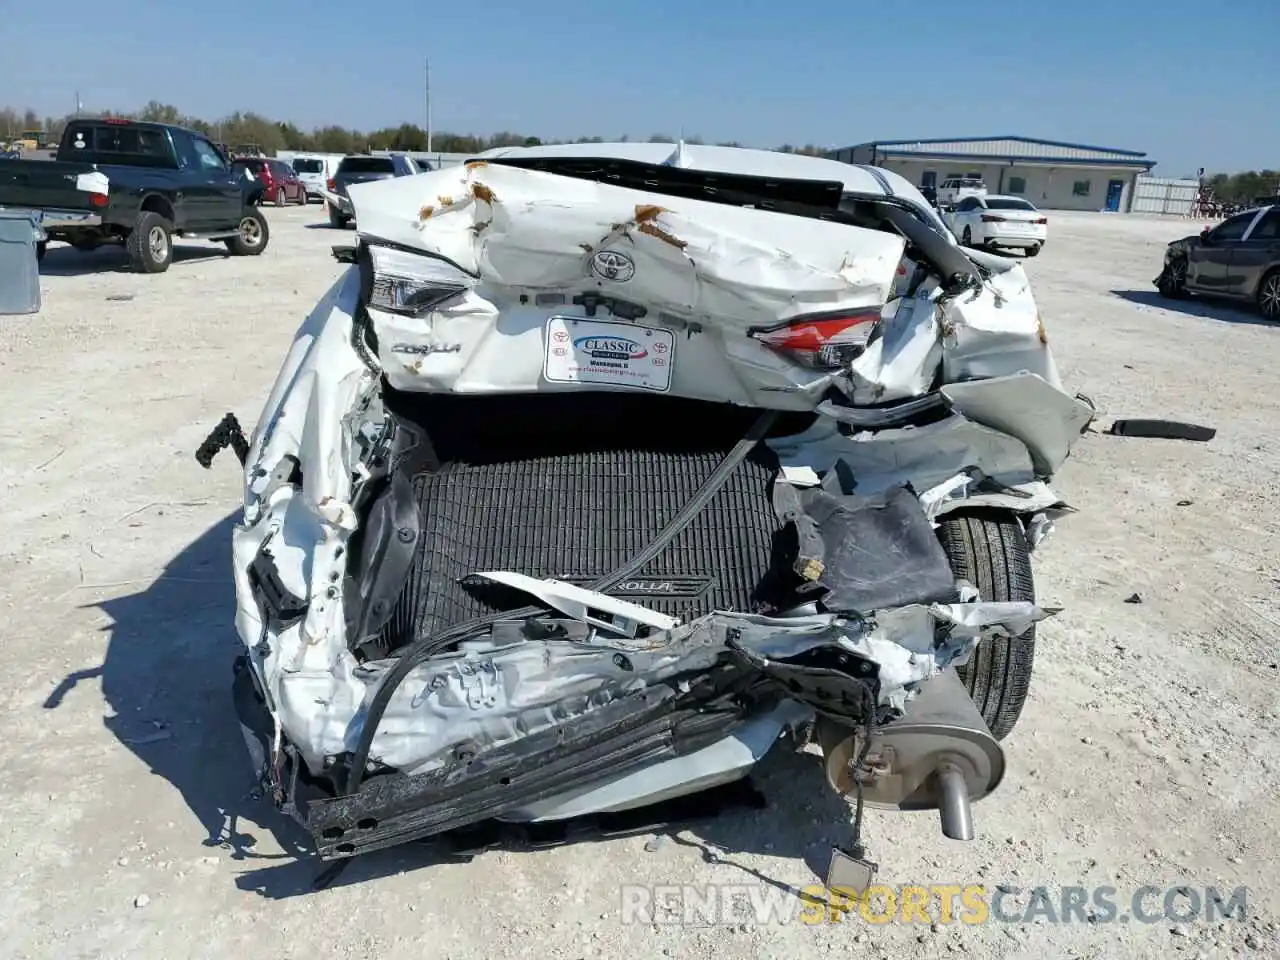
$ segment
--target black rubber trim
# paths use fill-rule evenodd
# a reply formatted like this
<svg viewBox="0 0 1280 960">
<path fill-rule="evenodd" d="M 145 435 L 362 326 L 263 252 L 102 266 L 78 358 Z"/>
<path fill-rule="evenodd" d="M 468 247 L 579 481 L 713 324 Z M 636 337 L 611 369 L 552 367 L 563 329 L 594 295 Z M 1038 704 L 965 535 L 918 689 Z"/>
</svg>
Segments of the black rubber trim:
<svg viewBox="0 0 1280 960">
<path fill-rule="evenodd" d="M 532 605 L 513 611 L 500 611 L 456 626 L 437 635 L 421 638 L 405 649 L 395 667 L 385 675 L 374 696 L 364 720 L 348 773 L 346 792 L 352 796 L 359 790 L 376 732 L 392 696 L 413 669 L 434 654 L 499 620 L 521 619 L 547 612 L 545 605 Z M 762 439 L 767 435 L 778 415 L 776 411 L 768 410 L 761 413 L 743 438 L 728 453 L 695 494 L 668 522 L 651 542 L 628 562 L 607 576 L 590 585 L 588 589 L 600 592 L 606 591 L 641 570 L 668 546 L 717 492 Z"/>
<path fill-rule="evenodd" d="M 1216 437 L 1216 428 L 1178 421 L 1155 419 L 1117 419 L 1111 426 L 1107 432 L 1113 435 L 1138 438 L 1177 439 L 1201 442 L 1206 442 Z"/>
<path fill-rule="evenodd" d="M 881 170 L 871 166 L 862 164 L 854 164 L 860 169 L 872 176 L 880 185 L 884 189 L 886 196 L 896 196 L 888 180 L 883 174 Z"/>
</svg>

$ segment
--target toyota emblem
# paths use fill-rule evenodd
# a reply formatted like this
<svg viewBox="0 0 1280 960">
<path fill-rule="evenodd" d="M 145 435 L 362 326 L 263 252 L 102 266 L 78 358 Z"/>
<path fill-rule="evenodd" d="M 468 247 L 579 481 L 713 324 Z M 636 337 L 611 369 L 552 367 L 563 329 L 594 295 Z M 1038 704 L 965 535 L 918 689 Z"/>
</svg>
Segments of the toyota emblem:
<svg viewBox="0 0 1280 960">
<path fill-rule="evenodd" d="M 601 250 L 594 255 L 591 262 L 591 269 L 598 276 L 603 279 L 615 282 L 627 282 L 635 275 L 635 265 L 631 257 L 621 252 L 610 250 Z"/>
</svg>

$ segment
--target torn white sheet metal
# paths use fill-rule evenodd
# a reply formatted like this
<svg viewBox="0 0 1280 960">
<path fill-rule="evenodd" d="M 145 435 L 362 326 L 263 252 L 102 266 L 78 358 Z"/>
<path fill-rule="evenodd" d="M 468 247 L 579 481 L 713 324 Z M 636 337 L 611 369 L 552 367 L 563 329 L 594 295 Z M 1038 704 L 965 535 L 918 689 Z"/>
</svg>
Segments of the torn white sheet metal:
<svg viewBox="0 0 1280 960">
<path fill-rule="evenodd" d="M 331 589 L 345 574 L 345 546 L 352 526 L 351 479 L 356 467 L 352 437 L 360 431 L 360 403 L 376 382 L 351 345 L 357 274 L 349 269 L 302 325 L 253 435 L 247 469 L 245 524 L 235 531 L 233 544 L 238 602 L 237 629 L 247 648 L 261 655 L 255 661 L 282 729 L 316 770 L 328 756 L 354 748 L 363 711 L 387 664 L 359 665 L 347 646 L 340 591 Z M 472 727 L 498 739 L 540 715 L 551 719 L 562 704 L 591 696 L 616 670 L 593 658 L 612 649 L 669 658 L 673 670 L 689 655 L 682 645 L 688 637 L 708 638 L 732 623 L 776 639 L 780 650 L 798 651 L 808 637 L 834 637 L 879 664 L 885 702 L 901 706 L 914 684 L 949 662 L 960 660 L 984 632 L 972 624 L 956 624 L 948 646 L 930 650 L 934 616 L 891 611 L 878 616 L 874 631 L 829 616 L 806 622 L 720 614 L 661 632 L 641 643 L 621 637 L 607 645 L 521 645 L 492 666 L 505 680 L 493 686 L 483 673 L 460 672 L 424 702 L 425 685 L 459 666 L 447 657 L 416 672 L 397 694 L 375 740 L 374 756 L 407 769 L 423 766 L 440 744 Z M 1012 509 L 1045 509 L 1058 501 L 1046 485 L 1036 480 L 1025 443 L 955 414 L 941 422 L 917 428 L 840 435 L 833 421 L 821 417 L 811 430 L 782 444 L 785 463 L 794 476 L 822 475 L 843 460 L 865 494 L 907 482 L 924 491 L 970 466 L 1007 484 L 1006 496 Z M 264 628 L 248 579 L 248 566 L 265 541 L 285 587 L 310 603 L 304 620 L 277 633 Z M 302 486 L 273 483 L 271 475 L 288 455 L 299 459 Z M 493 690 L 512 690 L 533 714 L 496 694 L 493 706 L 476 712 Z M 939 513 L 953 504 L 985 501 L 955 496 L 942 502 Z M 473 656 L 477 648 L 465 646 L 459 657 Z"/>
<path fill-rule="evenodd" d="M 792 216 L 667 197 L 487 163 L 353 186 L 362 232 L 452 259 L 474 284 L 460 300 L 417 318 L 371 309 L 382 375 L 402 390 L 543 391 L 550 318 L 571 306 L 538 304 L 538 296 L 594 289 L 646 305 L 644 324 L 673 331 L 672 394 L 781 409 L 815 410 L 825 376 L 801 369 L 747 336 L 747 328 L 807 312 L 884 303 L 904 249 L 898 236 Z M 359 663 L 348 649 L 342 595 L 348 537 L 354 528 L 353 479 L 361 477 L 356 438 L 379 417 L 363 410 L 380 383 L 351 345 L 360 281 L 351 267 L 303 322 L 254 431 L 246 467 L 245 516 L 233 537 L 238 633 L 251 653 L 279 725 L 312 768 L 356 745 L 367 704 L 391 662 Z M 788 478 L 810 485 L 838 467 L 867 495 L 906 483 L 933 494 L 927 505 L 937 516 L 966 505 L 996 505 L 1031 516 L 1060 505 L 1039 467 L 1059 463 L 1074 415 L 1063 398 L 1023 270 L 996 257 L 984 291 L 941 302 L 934 284 L 892 309 L 881 339 L 855 366 L 858 397 L 870 390 L 876 402 L 925 393 L 939 381 L 987 377 L 950 392 L 957 410 L 939 421 L 909 428 L 841 433 L 832 417 L 820 415 L 806 433 L 773 442 Z M 807 643 L 838 642 L 878 663 L 883 701 L 901 706 L 917 683 L 970 655 L 975 643 L 1044 614 L 977 603 L 958 613 L 944 608 L 902 608 L 861 623 L 830 616 L 778 619 L 719 613 L 685 625 L 658 625 L 653 637 L 496 646 L 475 640 L 416 669 L 398 690 L 374 740 L 372 756 L 405 770 L 422 769 L 469 733 L 500 743 L 609 697 L 630 695 L 644 679 L 687 669 L 735 628 L 758 647 L 776 643 L 777 656 L 795 656 Z M 278 631 L 263 624 L 249 583 L 248 566 L 265 543 L 284 587 L 308 604 L 304 620 Z M 1009 409 L 1032 378 L 1054 414 L 1045 425 Z M 947 486 L 960 472 L 993 480 L 1003 489 L 975 494 L 972 485 Z M 298 458 L 299 487 L 278 478 L 286 456 Z M 614 665 L 613 652 L 647 661 L 651 674 Z M 689 145 L 680 163 L 697 165 L 707 154 Z M 871 173 L 849 166 L 851 177 L 877 181 Z M 939 622 L 950 628 L 936 647 Z M 788 158 L 788 169 L 813 159 Z"/>
<path fill-rule="evenodd" d="M 973 477 L 966 473 L 960 472 L 919 494 L 918 498 L 923 510 L 930 521 L 935 521 L 947 501 L 962 497 L 973 482 Z"/>
<path fill-rule="evenodd" d="M 782 479 L 794 486 L 802 488 L 818 486 L 821 482 L 821 478 L 811 467 L 803 465 L 783 465 L 781 469 Z"/>
<path fill-rule="evenodd" d="M 522 590 L 568 616 L 613 634 L 634 638 L 640 626 L 648 626 L 660 630 L 668 630 L 679 624 L 679 620 L 636 604 L 616 599 L 604 594 L 554 579 L 539 579 L 509 571 L 484 571 L 473 575 Z M 609 615 L 607 619 L 599 617 L 600 612 Z"/>
<path fill-rule="evenodd" d="M 1027 446 L 1038 473 L 1047 476 L 1055 474 L 1066 459 L 1072 446 L 1094 417 L 1093 409 L 1032 373 L 1022 372 L 1013 375 L 944 385 L 939 390 L 951 403 L 953 408 L 972 420 L 1022 440 Z"/>
<path fill-rule="evenodd" d="M 374 378 L 351 345 L 351 313 L 358 295 L 359 279 L 356 270 L 348 270 L 337 280 L 301 325 L 250 439 L 246 476 L 251 478 L 246 491 L 247 505 L 268 485 L 271 473 L 286 454 L 298 457 L 305 496 L 318 510 L 322 508 L 340 525 L 349 526 L 353 520 L 343 506 L 349 502 L 351 489 L 348 434 L 341 428 L 357 404 L 357 398 L 375 384 Z"/>
<path fill-rule="evenodd" d="M 470 274 L 510 289 L 557 290 L 589 283 L 647 305 L 743 329 L 818 310 L 879 307 L 885 302 L 903 251 L 903 241 L 894 235 L 818 220 L 646 192 L 491 163 L 477 162 L 420 175 L 352 185 L 348 190 L 363 233 L 445 257 Z"/>
<path fill-rule="evenodd" d="M 738 624 L 749 623 L 757 626 L 762 636 L 752 647 L 752 652 L 773 659 L 792 658 L 814 647 L 834 641 L 858 655 L 876 662 L 879 668 L 880 703 L 901 710 L 919 684 L 948 667 L 964 664 L 983 638 L 1000 634 L 1019 635 L 1053 613 L 1028 602 L 978 602 L 950 604 L 912 605 L 878 612 L 866 622 L 825 615 L 781 620 L 742 614 L 718 614 L 713 616 Z M 949 629 L 940 637 L 937 628 L 941 624 Z"/>
<path fill-rule="evenodd" d="M 981 289 L 941 298 L 936 278 L 924 282 L 912 297 L 896 301 L 885 308 L 881 336 L 852 364 L 852 399 L 858 403 L 880 403 L 924 394 L 940 379 L 947 384 L 1023 375 L 1036 375 L 1061 394 L 1061 384 L 1041 317 L 1022 266 L 1015 261 L 973 250 L 965 253 L 990 272 Z M 1069 404 L 1079 403 L 1063 392 Z"/>
<path fill-rule="evenodd" d="M 853 401 L 863 403 L 879 403 L 923 395 L 933 383 L 942 355 L 941 329 L 938 319 L 938 306 L 924 295 L 895 301 L 883 313 L 881 334 L 852 365 L 853 385 Z M 936 287 L 931 287 L 922 292 L 936 291 Z"/>
<path fill-rule="evenodd" d="M 488 641 L 471 641 L 414 669 L 392 697 L 374 740 L 372 755 L 381 762 L 414 774 L 441 765 L 457 743 L 465 741 L 494 745 L 515 740 L 614 699 L 639 694 L 649 684 L 708 667 L 723 650 L 723 638 L 732 630 L 750 653 L 770 659 L 791 658 L 823 644 L 835 643 L 880 665 L 881 705 L 902 709 L 917 686 L 950 665 L 964 662 L 981 639 L 1004 630 L 1021 630 L 1049 614 L 1029 603 L 974 604 L 905 607 L 880 614 L 871 622 L 847 620 L 833 615 L 780 619 L 733 613 L 714 614 L 638 641 L 579 643 L 524 642 L 500 646 Z M 303 753 L 316 758 L 352 749 L 364 718 L 351 688 L 335 693 L 321 676 L 290 677 L 288 703 L 302 710 L 307 695 L 329 698 L 310 706 Z M 345 678 L 370 696 L 390 663 L 373 663 Z M 941 622 L 951 628 L 939 644 L 936 627 Z"/>
<path fill-rule="evenodd" d="M 856 493 L 870 495 L 909 482 L 915 490 L 926 490 L 948 480 L 958 472 L 977 471 L 1010 488 L 1037 479 L 1028 451 L 1021 441 L 955 414 L 942 420 L 922 426 L 857 432 L 846 437 L 832 419 L 820 418 L 805 433 L 768 441 L 785 465 L 792 468 L 806 466 L 824 475 L 840 464 L 856 484 Z M 853 493 L 853 487 L 842 492 Z"/>
<path fill-rule="evenodd" d="M 1020 264 L 992 274 L 977 293 L 968 293 L 942 301 L 942 380 L 947 383 L 1007 376 L 1024 372 L 1038 375 L 1055 388 L 1061 389 L 1062 384 L 1048 344 L 1046 329 L 1030 289 L 1030 284 Z"/>
<path fill-rule="evenodd" d="M 887 297 L 905 245 L 897 235 L 835 223 L 653 193 L 490 163 L 472 163 L 415 176 L 352 185 L 349 191 L 363 237 L 389 241 L 446 259 L 474 280 L 474 290 L 419 318 L 372 310 L 380 360 L 391 383 L 402 389 L 464 392 L 525 392 L 581 388 L 546 376 L 578 341 L 552 341 L 551 321 L 558 316 L 583 317 L 570 300 L 590 288 L 644 307 L 646 317 L 629 324 L 603 312 L 595 319 L 614 323 L 618 338 L 633 342 L 640 353 L 662 336 L 677 335 L 673 351 L 658 358 L 670 372 L 664 381 L 673 394 L 745 403 L 812 406 L 812 400 L 786 400 L 786 394 L 802 394 L 824 376 L 789 363 L 747 333 L 810 313 L 880 309 Z"/>
</svg>

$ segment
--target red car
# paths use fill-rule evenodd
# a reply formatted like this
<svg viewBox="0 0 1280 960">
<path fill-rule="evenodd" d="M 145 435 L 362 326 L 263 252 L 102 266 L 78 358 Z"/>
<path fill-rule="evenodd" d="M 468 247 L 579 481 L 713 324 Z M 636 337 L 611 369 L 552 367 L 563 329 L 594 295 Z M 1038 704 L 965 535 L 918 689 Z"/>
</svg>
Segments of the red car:
<svg viewBox="0 0 1280 960">
<path fill-rule="evenodd" d="M 307 201 L 305 186 L 290 165 L 279 160 L 257 157 L 238 157 L 233 159 L 231 166 L 238 175 L 242 175 L 242 171 L 247 170 L 263 184 L 262 202 L 272 202 L 277 206 L 283 206 L 292 201 L 305 205 Z"/>
</svg>

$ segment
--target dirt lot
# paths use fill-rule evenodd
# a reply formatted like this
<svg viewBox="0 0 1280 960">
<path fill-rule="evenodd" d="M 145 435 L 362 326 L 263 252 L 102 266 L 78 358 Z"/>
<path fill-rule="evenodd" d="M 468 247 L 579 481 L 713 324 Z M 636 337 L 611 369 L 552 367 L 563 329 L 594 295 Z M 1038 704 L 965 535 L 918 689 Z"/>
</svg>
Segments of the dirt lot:
<svg viewBox="0 0 1280 960">
<path fill-rule="evenodd" d="M 773 806 L 766 813 L 733 814 L 658 842 L 646 836 L 535 852 L 489 852 L 469 864 L 436 863 L 420 848 L 355 861 L 331 890 L 310 892 L 316 865 L 291 859 L 298 837 L 251 796 L 244 747 L 229 706 L 233 595 L 227 565 L 240 485 L 230 453 L 203 472 L 191 453 L 227 409 L 252 424 L 298 320 L 340 271 L 327 248 L 344 235 L 319 227 L 321 208 L 268 210 L 274 236 L 263 258 L 223 259 L 221 250 L 192 245 L 163 277 L 122 273 L 123 253 L 52 248 L 44 266 L 44 310 L 36 317 L 0 318 L 0 488 L 5 522 L 0 551 L 4 739 L 0 747 L 0 850 L 11 877 L 0 897 L 6 957 L 443 957 L 574 956 L 809 957 L 837 948 L 861 956 L 1090 957 L 1279 956 L 1280 712 L 1278 662 L 1280 543 L 1280 329 L 1228 307 L 1161 304 L 1151 287 L 1163 242 L 1199 228 L 1194 222 L 1052 214 L 1047 250 L 1028 265 L 1067 384 L 1092 396 L 1106 416 L 1178 416 L 1218 427 L 1210 444 L 1086 436 L 1057 484 L 1076 508 L 1036 560 L 1041 600 L 1065 610 L 1043 627 L 1031 703 L 1007 745 L 1011 767 L 1003 789 L 974 809 L 979 838 L 967 845 L 942 839 L 933 816 L 869 814 L 868 833 L 883 883 L 1033 886 L 1112 886 L 1122 916 L 1140 886 L 1157 885 L 1144 908 L 1160 913 L 1164 889 L 1249 886 L 1246 921 L 1070 922 L 901 924 L 837 923 L 624 924 L 621 884 L 722 884 L 764 892 L 813 884 L 846 820 L 813 759 L 778 750 L 760 781 Z M 1010 893 L 1000 912 L 1017 916 L 1029 899 Z"/>
</svg>

